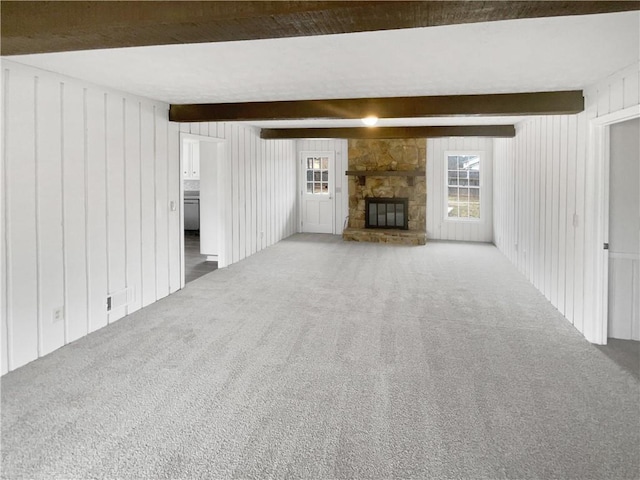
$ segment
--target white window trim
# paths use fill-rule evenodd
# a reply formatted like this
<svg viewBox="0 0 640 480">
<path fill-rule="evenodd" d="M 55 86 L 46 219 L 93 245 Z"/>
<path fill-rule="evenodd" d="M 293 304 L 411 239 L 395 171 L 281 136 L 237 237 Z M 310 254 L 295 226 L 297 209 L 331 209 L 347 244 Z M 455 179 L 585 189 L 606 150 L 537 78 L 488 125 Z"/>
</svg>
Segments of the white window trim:
<svg viewBox="0 0 640 480">
<path fill-rule="evenodd" d="M 444 164 L 443 177 L 444 190 L 443 195 L 443 215 L 444 221 L 449 222 L 478 223 L 484 221 L 485 215 L 483 201 L 483 193 L 484 163 L 485 151 L 481 150 L 455 150 L 453 151 L 445 151 L 444 153 L 443 166 Z M 479 157 L 479 166 L 480 168 L 479 179 L 480 218 L 461 218 L 455 217 L 453 218 L 448 216 L 448 157 L 456 155 L 475 155 Z"/>
</svg>

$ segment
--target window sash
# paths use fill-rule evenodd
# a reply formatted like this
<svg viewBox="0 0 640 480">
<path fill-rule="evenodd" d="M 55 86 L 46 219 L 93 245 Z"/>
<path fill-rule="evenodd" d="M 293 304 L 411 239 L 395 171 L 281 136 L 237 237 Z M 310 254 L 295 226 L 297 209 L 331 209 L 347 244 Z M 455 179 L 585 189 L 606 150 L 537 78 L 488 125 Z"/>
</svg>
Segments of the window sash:
<svg viewBox="0 0 640 480">
<path fill-rule="evenodd" d="M 444 158 L 445 176 L 444 180 L 445 186 L 444 197 L 445 210 L 444 214 L 445 220 L 456 221 L 481 221 L 483 211 L 481 202 L 482 194 L 482 163 L 483 152 L 474 151 L 455 152 L 447 151 Z"/>
</svg>

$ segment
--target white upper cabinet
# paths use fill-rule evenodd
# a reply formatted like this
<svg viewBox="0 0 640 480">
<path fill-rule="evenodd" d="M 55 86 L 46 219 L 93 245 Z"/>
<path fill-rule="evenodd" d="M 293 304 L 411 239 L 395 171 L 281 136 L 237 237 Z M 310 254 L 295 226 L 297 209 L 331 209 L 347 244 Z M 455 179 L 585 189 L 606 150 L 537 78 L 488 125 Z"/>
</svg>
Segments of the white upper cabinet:
<svg viewBox="0 0 640 480">
<path fill-rule="evenodd" d="M 183 179 L 198 180 L 200 179 L 200 159 L 199 142 L 195 140 L 185 139 L 183 143 Z"/>
</svg>

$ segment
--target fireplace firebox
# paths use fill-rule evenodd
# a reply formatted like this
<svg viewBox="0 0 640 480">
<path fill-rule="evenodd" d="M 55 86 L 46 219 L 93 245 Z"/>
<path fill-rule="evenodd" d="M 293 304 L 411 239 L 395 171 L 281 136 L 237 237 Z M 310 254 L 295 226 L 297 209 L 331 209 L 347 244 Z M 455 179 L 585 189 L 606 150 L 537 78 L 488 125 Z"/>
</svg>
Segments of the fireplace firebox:
<svg viewBox="0 0 640 480">
<path fill-rule="evenodd" d="M 365 228 L 397 229 L 408 230 L 408 198 L 376 198 L 370 197 L 365 199 Z"/>
</svg>

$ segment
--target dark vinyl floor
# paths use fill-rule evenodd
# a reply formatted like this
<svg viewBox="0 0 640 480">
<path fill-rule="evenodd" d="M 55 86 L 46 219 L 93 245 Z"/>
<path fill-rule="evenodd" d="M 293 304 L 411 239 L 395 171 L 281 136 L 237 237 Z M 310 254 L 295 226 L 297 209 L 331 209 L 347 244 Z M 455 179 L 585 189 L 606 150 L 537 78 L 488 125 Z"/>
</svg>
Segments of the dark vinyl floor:
<svg viewBox="0 0 640 480">
<path fill-rule="evenodd" d="M 611 359 L 623 369 L 631 374 L 638 380 L 640 380 L 640 342 L 632 340 L 624 340 L 609 338 L 606 345 L 594 346 Z"/>
<path fill-rule="evenodd" d="M 206 261 L 206 256 L 200 254 L 200 236 L 197 234 L 189 232 L 185 232 L 184 238 L 185 252 L 185 283 L 188 283 L 200 277 L 217 269 L 218 263 L 214 261 Z"/>
</svg>

